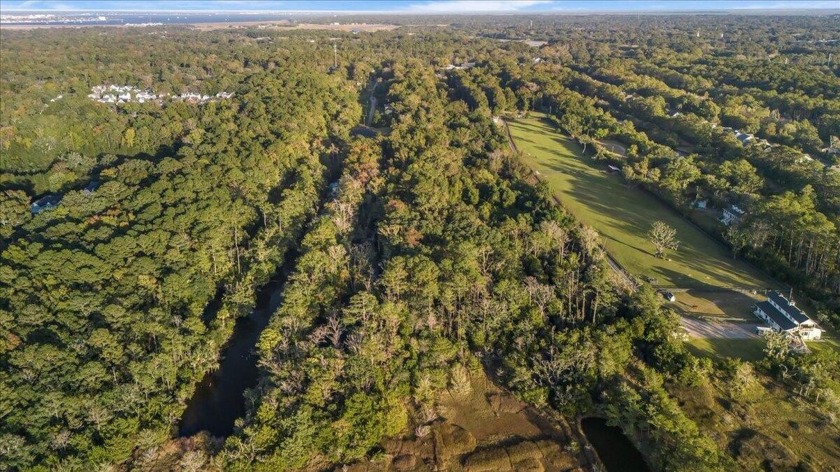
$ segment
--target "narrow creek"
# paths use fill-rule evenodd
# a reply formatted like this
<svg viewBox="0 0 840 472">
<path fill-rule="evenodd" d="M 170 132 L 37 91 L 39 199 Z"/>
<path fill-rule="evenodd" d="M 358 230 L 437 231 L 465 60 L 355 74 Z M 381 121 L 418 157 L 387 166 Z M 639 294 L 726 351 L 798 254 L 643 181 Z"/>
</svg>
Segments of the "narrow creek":
<svg viewBox="0 0 840 472">
<path fill-rule="evenodd" d="M 581 426 L 586 437 L 594 447 L 607 472 L 650 472 L 650 469 L 641 453 L 619 427 L 608 425 L 606 419 L 594 417 L 590 417 L 582 419 Z"/>
<path fill-rule="evenodd" d="M 262 331 L 266 328 L 272 315 L 281 304 L 284 285 L 287 277 L 297 257 L 296 251 L 290 250 L 286 255 L 284 264 L 266 285 L 257 292 L 256 306 L 248 316 L 237 320 L 233 333 L 222 353 L 222 359 L 218 369 L 208 372 L 197 387 L 181 419 L 178 436 L 182 437 L 191 436 L 201 431 L 208 431 L 212 436 L 225 437 L 232 433 L 236 419 L 245 415 L 245 390 L 256 386 L 259 370 L 254 349 Z"/>
</svg>

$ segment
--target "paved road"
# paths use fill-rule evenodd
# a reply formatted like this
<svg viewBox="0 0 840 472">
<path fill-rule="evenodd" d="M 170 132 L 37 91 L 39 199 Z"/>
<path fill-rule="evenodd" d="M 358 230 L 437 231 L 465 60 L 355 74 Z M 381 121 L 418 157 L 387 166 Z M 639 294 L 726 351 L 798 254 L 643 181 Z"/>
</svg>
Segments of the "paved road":
<svg viewBox="0 0 840 472">
<path fill-rule="evenodd" d="M 756 327 L 761 325 L 754 323 L 735 323 L 727 321 L 710 321 L 693 318 L 681 317 L 681 323 L 688 333 L 690 337 L 709 338 L 738 339 L 746 339 L 759 337 L 756 333 Z"/>
<path fill-rule="evenodd" d="M 373 95 L 379 83 L 374 81 L 372 87 L 370 87 L 370 91 L 369 108 L 368 116 L 366 118 L 366 125 L 371 126 L 377 102 L 377 98 Z"/>
</svg>

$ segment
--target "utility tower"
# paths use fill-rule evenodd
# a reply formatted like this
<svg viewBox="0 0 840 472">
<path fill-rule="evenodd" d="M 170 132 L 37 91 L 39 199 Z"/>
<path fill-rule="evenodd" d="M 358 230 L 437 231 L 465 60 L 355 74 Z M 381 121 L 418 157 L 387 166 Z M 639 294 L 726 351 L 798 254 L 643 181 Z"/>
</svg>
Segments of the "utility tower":
<svg viewBox="0 0 840 472">
<path fill-rule="evenodd" d="M 333 38 L 333 63 L 329 68 L 329 73 L 331 74 L 335 73 L 338 69 L 337 56 L 337 45 L 336 40 L 337 39 Z"/>
</svg>

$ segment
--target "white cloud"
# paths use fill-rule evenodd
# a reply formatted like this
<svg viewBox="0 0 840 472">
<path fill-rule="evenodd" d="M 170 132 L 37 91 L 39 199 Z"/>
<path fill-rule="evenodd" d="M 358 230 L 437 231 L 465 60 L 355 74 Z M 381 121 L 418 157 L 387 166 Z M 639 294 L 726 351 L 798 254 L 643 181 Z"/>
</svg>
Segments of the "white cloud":
<svg viewBox="0 0 840 472">
<path fill-rule="evenodd" d="M 408 12 L 425 13 L 463 13 L 467 14 L 471 13 L 492 12 L 519 11 L 537 5 L 551 3 L 551 0 L 514 0 L 510 1 L 496 0 L 455 0 L 453 1 L 431 1 L 409 5 L 403 10 Z"/>
</svg>

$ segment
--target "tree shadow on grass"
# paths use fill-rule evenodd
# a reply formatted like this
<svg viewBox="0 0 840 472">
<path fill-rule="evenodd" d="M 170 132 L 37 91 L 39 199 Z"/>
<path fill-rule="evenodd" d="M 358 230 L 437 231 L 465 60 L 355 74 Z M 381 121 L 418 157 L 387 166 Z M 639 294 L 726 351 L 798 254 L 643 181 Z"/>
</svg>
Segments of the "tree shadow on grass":
<svg viewBox="0 0 840 472">
<path fill-rule="evenodd" d="M 607 241 L 624 247 L 626 251 L 616 250 L 614 256 L 632 272 L 670 281 L 672 285 L 684 288 L 730 287 L 756 288 L 768 282 L 753 270 L 732 260 L 727 248 L 693 226 L 672 208 L 641 190 L 624 186 L 619 177 L 605 174 L 598 162 L 584 156 L 579 146 L 572 140 L 558 133 L 554 125 L 548 119 L 537 117 L 531 120 L 517 121 L 511 124 L 512 132 L 516 134 L 515 140 L 547 181 L 559 197 L 560 201 L 577 219 L 595 226 Z M 649 226 L 655 220 L 662 220 L 677 229 L 681 248 L 669 256 L 669 261 L 658 260 L 645 247 Z"/>
<path fill-rule="evenodd" d="M 631 249 L 635 250 L 652 257 L 656 257 L 653 253 L 634 245 L 630 244 L 611 235 L 601 234 L 602 239 L 607 239 L 613 241 L 617 244 L 620 244 L 626 246 Z"/>
</svg>

